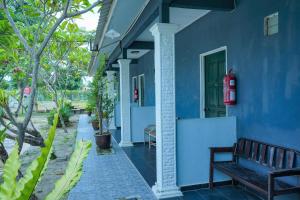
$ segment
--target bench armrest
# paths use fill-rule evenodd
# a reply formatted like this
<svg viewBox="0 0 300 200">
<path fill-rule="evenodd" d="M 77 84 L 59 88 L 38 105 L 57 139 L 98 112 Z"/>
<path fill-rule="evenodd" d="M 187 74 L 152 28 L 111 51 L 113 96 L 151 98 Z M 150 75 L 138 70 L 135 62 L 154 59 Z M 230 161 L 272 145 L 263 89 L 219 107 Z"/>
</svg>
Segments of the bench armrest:
<svg viewBox="0 0 300 200">
<path fill-rule="evenodd" d="M 232 161 L 236 160 L 235 159 L 234 152 L 234 147 L 211 147 L 209 148 L 210 150 L 210 163 L 216 162 L 215 161 L 215 154 L 218 153 L 232 153 Z"/>
<path fill-rule="evenodd" d="M 291 168 L 293 169 L 288 169 L 276 170 L 269 173 L 269 176 L 274 178 L 276 177 L 280 177 L 291 176 L 300 175 L 300 168 Z"/>
<path fill-rule="evenodd" d="M 268 195 L 269 197 L 273 197 L 274 195 L 278 195 L 288 193 L 295 192 L 300 190 L 300 188 L 299 186 L 295 186 L 290 188 L 281 189 L 277 190 L 275 188 L 275 179 L 280 177 L 284 177 L 291 176 L 300 175 L 300 168 L 292 168 L 294 169 L 289 169 L 277 170 L 273 171 L 268 174 Z"/>
<path fill-rule="evenodd" d="M 213 189 L 213 182 L 214 172 L 215 156 L 216 153 L 232 153 L 232 161 L 236 160 L 235 159 L 234 152 L 234 146 L 232 147 L 212 147 L 208 148 L 210 149 L 210 159 L 209 176 L 209 188 Z"/>
</svg>

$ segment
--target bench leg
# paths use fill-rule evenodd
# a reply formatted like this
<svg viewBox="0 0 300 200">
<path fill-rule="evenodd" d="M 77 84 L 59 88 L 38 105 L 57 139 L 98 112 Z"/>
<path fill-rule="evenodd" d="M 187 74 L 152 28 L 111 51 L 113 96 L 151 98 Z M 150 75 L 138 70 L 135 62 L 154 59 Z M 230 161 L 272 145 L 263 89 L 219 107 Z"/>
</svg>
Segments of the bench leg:
<svg viewBox="0 0 300 200">
<path fill-rule="evenodd" d="M 274 200 L 274 196 L 273 195 L 269 195 L 268 193 L 268 200 Z"/>
<path fill-rule="evenodd" d="M 275 187 L 274 179 L 273 177 L 269 175 L 268 180 L 268 200 L 273 200 L 274 198 L 274 185 Z"/>
<path fill-rule="evenodd" d="M 232 184 L 233 186 L 237 186 L 238 184 L 238 182 L 236 180 L 232 179 Z"/>
<path fill-rule="evenodd" d="M 214 170 L 213 161 L 214 163 L 214 153 L 212 150 L 210 153 L 210 162 L 209 177 L 209 188 L 212 189 L 213 189 L 213 184 Z"/>
</svg>

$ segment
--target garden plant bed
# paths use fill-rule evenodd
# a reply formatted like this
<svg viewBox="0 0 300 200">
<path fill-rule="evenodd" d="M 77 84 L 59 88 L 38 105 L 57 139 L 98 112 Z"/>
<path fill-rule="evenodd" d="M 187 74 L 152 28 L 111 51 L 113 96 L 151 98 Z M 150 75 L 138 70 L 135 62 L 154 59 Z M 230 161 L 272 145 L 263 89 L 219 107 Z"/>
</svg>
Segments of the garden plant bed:
<svg viewBox="0 0 300 200">
<path fill-rule="evenodd" d="M 43 177 L 37 186 L 35 194 L 40 199 L 44 199 L 46 196 L 54 187 L 55 182 L 64 174 L 66 168 L 71 155 L 74 149 L 75 145 L 77 127 L 79 116 L 75 115 L 70 118 L 70 123 L 67 128 L 68 132 L 66 134 L 62 128 L 58 128 L 56 134 L 54 141 L 53 147 L 53 151 L 57 157 L 56 159 L 50 160 L 47 168 L 44 173 Z M 33 147 L 31 146 L 21 155 L 22 163 L 21 169 L 22 173 L 25 173 L 25 170 L 28 166 L 39 154 L 39 147 Z M 33 117 L 32 119 L 36 126 L 42 133 L 44 138 L 45 137 L 50 126 L 48 125 L 46 115 L 42 117 L 39 113 L 39 115 Z"/>
</svg>

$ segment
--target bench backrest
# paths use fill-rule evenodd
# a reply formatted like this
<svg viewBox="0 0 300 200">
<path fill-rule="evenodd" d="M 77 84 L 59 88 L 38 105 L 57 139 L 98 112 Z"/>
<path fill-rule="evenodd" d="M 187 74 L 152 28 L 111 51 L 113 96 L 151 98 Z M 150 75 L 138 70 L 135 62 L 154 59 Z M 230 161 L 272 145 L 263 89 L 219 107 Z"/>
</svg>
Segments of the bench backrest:
<svg viewBox="0 0 300 200">
<path fill-rule="evenodd" d="M 235 147 L 235 150 L 234 155 L 239 158 L 240 157 L 253 161 L 273 169 L 289 169 L 297 167 L 296 165 L 297 161 L 297 157 L 299 157 L 300 156 L 300 152 L 299 151 L 287 148 L 261 142 L 253 140 L 242 138 L 241 137 Z"/>
</svg>

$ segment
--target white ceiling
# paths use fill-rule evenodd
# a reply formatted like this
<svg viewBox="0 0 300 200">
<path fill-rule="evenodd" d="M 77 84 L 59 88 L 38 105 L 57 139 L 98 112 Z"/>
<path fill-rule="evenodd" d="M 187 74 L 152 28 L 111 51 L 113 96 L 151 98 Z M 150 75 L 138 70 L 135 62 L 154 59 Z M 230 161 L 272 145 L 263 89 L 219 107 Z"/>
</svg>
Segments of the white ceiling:
<svg viewBox="0 0 300 200">
<path fill-rule="evenodd" d="M 113 12 L 111 16 L 110 21 L 104 34 L 106 34 L 103 39 L 103 41 L 100 48 L 101 48 L 101 53 L 105 53 L 109 55 L 114 49 L 117 45 L 119 40 L 122 38 L 133 22 L 140 11 L 141 11 L 148 1 L 149 0 L 113 0 L 115 1 L 115 5 L 113 8 Z M 111 37 L 107 36 L 107 33 L 112 31 L 121 35 L 118 37 Z"/>
<path fill-rule="evenodd" d="M 205 15 L 210 11 L 208 10 L 191 9 L 179 8 L 175 8 L 171 7 L 170 10 L 170 23 L 176 24 L 180 27 L 179 28 L 178 32 L 182 30 L 197 20 Z M 153 37 L 149 30 L 154 24 L 158 22 L 158 17 L 137 39 L 137 41 L 153 41 Z"/>
<path fill-rule="evenodd" d="M 105 36 L 102 45 L 100 52 L 110 55 L 111 53 L 117 45 L 119 40 L 122 38 L 130 26 L 133 22 L 135 18 L 144 6 L 147 0 L 138 0 L 140 1 L 132 0 L 126 0 L 126 2 L 122 0 L 117 0 L 117 2 L 112 15 L 111 20 L 106 31 L 107 32 L 111 30 L 118 32 L 122 36 L 115 38 L 110 38 Z M 178 8 L 170 8 L 170 23 L 179 25 L 179 29 L 178 32 L 182 30 L 197 20 L 205 15 L 210 11 L 206 10 L 192 9 Z M 139 41 L 153 41 L 153 37 L 149 30 L 154 24 L 158 22 L 158 18 L 152 22 L 136 40 Z M 133 54 L 130 52 L 134 49 L 129 49 L 127 57 L 131 59 L 136 59 L 146 54 L 150 50 L 137 50 L 140 52 Z"/>
</svg>

